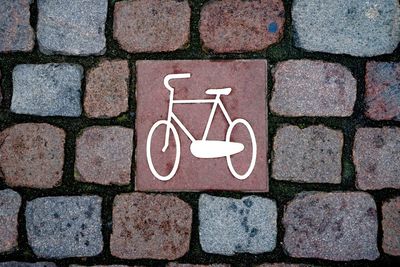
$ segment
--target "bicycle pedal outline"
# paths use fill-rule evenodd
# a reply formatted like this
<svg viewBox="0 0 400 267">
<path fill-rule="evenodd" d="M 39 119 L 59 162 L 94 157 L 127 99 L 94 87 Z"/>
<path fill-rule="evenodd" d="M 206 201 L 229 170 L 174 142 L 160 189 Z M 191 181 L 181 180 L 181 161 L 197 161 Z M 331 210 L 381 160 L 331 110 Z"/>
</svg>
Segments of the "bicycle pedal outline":
<svg viewBox="0 0 400 267">
<path fill-rule="evenodd" d="M 230 117 L 221 99 L 221 95 L 230 95 L 232 88 L 206 89 L 205 94 L 210 95 L 214 95 L 215 99 L 200 99 L 174 100 L 174 88 L 169 84 L 170 80 L 177 79 L 185 79 L 191 77 L 191 73 L 180 73 L 176 74 L 169 74 L 164 77 L 164 85 L 170 92 L 167 120 L 160 120 L 154 123 L 147 136 L 146 149 L 147 162 L 152 173 L 156 178 L 162 181 L 169 181 L 177 172 L 180 160 L 181 149 L 179 136 L 175 126 L 172 122 L 173 121 L 180 127 L 183 132 L 191 141 L 190 150 L 193 156 L 200 158 L 215 158 L 226 157 L 228 168 L 232 175 L 239 180 L 243 180 L 249 177 L 255 167 L 257 152 L 257 145 L 254 132 L 250 124 L 245 120 L 241 118 L 233 120 Z M 173 108 L 173 104 L 212 104 L 211 111 L 201 140 L 196 140 L 184 125 L 174 113 Z M 166 126 L 164 145 L 160 152 L 165 152 L 169 145 L 171 131 L 175 141 L 176 151 L 174 164 L 171 171 L 166 175 L 160 175 L 155 168 L 151 156 L 151 150 L 152 138 L 155 131 L 161 124 Z M 234 142 L 229 141 L 234 127 L 239 124 L 244 125 L 250 136 L 252 148 L 251 159 L 248 170 L 243 174 L 239 174 L 235 169 L 232 164 L 231 156 L 243 151 L 245 147 L 242 143 Z M 229 125 L 224 141 L 218 140 L 207 140 L 207 137 L 218 105 Z"/>
</svg>

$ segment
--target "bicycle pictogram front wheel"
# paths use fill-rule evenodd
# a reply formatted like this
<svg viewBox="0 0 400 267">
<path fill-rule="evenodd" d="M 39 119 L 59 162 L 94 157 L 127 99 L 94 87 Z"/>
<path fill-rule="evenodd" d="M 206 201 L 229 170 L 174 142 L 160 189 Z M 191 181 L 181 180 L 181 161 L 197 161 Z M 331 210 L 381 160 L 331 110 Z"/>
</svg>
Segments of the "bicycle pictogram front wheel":
<svg viewBox="0 0 400 267">
<path fill-rule="evenodd" d="M 251 158 L 249 161 L 248 159 L 237 161 L 236 165 L 238 163 L 246 165 L 247 162 L 249 162 L 248 167 L 244 167 L 245 171 L 244 172 L 242 166 L 241 170 L 243 174 L 240 174 L 237 170 L 239 166 L 234 167 L 235 163 L 233 163 L 232 159 L 235 155 L 226 156 L 227 162 L 228 167 L 232 175 L 239 180 L 243 180 L 249 177 L 253 170 L 255 166 L 257 153 L 257 147 L 255 135 L 253 130 L 250 124 L 246 120 L 242 119 L 235 119 L 229 126 L 226 136 L 226 141 L 228 142 L 232 141 L 232 137 L 238 129 L 241 124 L 245 128 L 240 130 L 243 136 L 248 135 L 248 139 L 244 140 L 246 144 L 245 145 L 245 151 L 240 152 L 239 154 L 250 150 L 251 148 L 251 153 L 249 153 Z"/>
<path fill-rule="evenodd" d="M 146 148 L 146 152 L 148 164 L 151 171 L 154 176 L 158 179 L 162 181 L 167 181 L 171 179 L 175 174 L 178 168 L 179 163 L 180 159 L 180 142 L 179 137 L 177 131 L 175 127 L 172 123 L 165 120 L 160 120 L 155 123 L 150 130 L 147 139 Z M 161 149 L 165 146 L 165 136 L 168 127 L 170 129 L 170 133 L 169 144 L 165 152 Z M 171 157 L 171 153 L 176 155 L 173 157 Z M 171 163 L 171 159 L 173 160 Z"/>
</svg>

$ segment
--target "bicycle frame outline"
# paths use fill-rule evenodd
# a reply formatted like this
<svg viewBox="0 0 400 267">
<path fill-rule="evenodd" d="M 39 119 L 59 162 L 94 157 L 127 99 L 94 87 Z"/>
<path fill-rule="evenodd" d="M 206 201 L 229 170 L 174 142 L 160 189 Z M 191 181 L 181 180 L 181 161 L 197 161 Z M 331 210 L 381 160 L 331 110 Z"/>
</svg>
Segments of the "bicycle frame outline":
<svg viewBox="0 0 400 267">
<path fill-rule="evenodd" d="M 165 152 L 169 145 L 170 126 L 173 120 L 182 130 L 185 134 L 192 142 L 197 141 L 175 114 L 173 111 L 173 104 L 213 104 L 203 135 L 201 140 L 203 141 L 207 140 L 207 137 L 218 105 L 221 110 L 229 125 L 233 122 L 228 113 L 220 98 L 221 94 L 216 94 L 214 99 L 202 99 L 174 100 L 174 89 L 169 84 L 169 79 L 182 78 L 190 78 L 191 74 L 189 73 L 184 73 L 178 74 L 167 75 L 164 80 L 164 85 L 170 92 L 167 122 L 165 140 L 164 146 L 161 151 Z"/>
</svg>

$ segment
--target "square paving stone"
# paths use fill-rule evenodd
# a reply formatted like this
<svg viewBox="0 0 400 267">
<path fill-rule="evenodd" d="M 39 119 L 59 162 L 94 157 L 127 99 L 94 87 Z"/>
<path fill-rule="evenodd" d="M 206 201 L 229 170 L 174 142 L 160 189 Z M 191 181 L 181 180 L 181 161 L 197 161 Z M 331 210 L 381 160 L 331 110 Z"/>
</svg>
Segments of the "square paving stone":
<svg viewBox="0 0 400 267">
<path fill-rule="evenodd" d="M 212 195 L 202 194 L 199 200 L 199 231 L 200 243 L 203 250 L 208 253 L 227 255 L 233 255 L 236 253 L 248 253 L 255 254 L 272 251 L 275 247 L 276 243 L 277 229 L 277 207 L 275 201 L 265 198 L 254 196 L 250 196 L 238 199 L 210 196 Z"/>
<path fill-rule="evenodd" d="M 108 0 L 38 0 L 38 14 L 37 37 L 40 51 L 45 54 L 56 54 L 84 56 L 91 55 L 100 55 L 105 53 L 106 47 L 105 26 L 107 15 Z"/>
<path fill-rule="evenodd" d="M 382 246 L 385 253 L 396 256 L 400 256 L 400 197 L 397 197 L 383 203 L 382 208 L 382 212 L 383 218 L 382 222 L 383 234 L 383 241 Z"/>
<path fill-rule="evenodd" d="M 367 63 L 366 68 L 365 85 L 366 83 L 365 98 L 366 109 L 365 113 L 368 118 L 375 120 L 393 120 L 400 121 L 400 62 L 378 62 L 372 61 Z"/>
<path fill-rule="evenodd" d="M 199 29 L 202 42 L 205 48 L 218 53 L 235 52 L 243 52 L 256 51 L 265 49 L 272 44 L 277 42 L 282 38 L 284 29 L 285 15 L 284 5 L 282 0 L 262 0 L 254 1 L 232 0 L 221 0 L 219 1 L 208 1 L 202 8 Z"/>
<path fill-rule="evenodd" d="M 302 192 L 295 197 L 285 208 L 283 219 L 283 224 L 285 228 L 284 241 L 284 248 L 289 256 L 299 258 L 314 258 L 325 259 L 335 261 L 345 261 L 366 259 L 371 261 L 379 258 L 379 253 L 377 245 L 378 225 L 377 210 L 375 202 L 371 195 L 361 192 L 335 192 L 331 193 L 319 192 Z"/>
<path fill-rule="evenodd" d="M 34 0 L 0 0 L 0 53 L 5 52 L 15 52 L 20 51 L 27 52 L 32 51 L 34 46 L 34 42 L 35 36 L 34 31 L 30 24 L 30 6 Z"/>
<path fill-rule="evenodd" d="M 267 148 L 267 107 L 266 103 L 267 65 L 266 60 L 232 60 L 228 61 L 188 60 L 179 60 L 175 61 L 137 61 L 136 103 L 137 109 L 136 130 L 137 134 L 136 161 L 136 189 L 142 191 L 191 191 L 214 190 L 257 191 L 268 191 Z M 164 77 L 171 78 L 180 76 L 166 76 L 172 74 L 184 74 L 188 74 L 186 78 L 170 79 L 170 85 L 174 90 L 173 97 L 175 102 L 172 111 L 185 128 L 180 127 L 176 119 L 171 123 L 167 122 L 168 116 L 170 91 L 163 85 Z M 230 119 L 227 119 L 219 106 L 216 110 L 207 138 L 202 140 L 212 108 L 212 103 L 184 103 L 188 100 L 211 101 L 220 98 Z M 163 153 L 167 125 L 171 128 L 168 147 Z M 227 88 L 229 89 L 206 91 L 210 89 Z"/>
<path fill-rule="evenodd" d="M 307 50 L 339 54 L 347 54 L 362 57 L 393 53 L 400 41 L 400 22 L 399 18 L 400 6 L 398 0 L 374 0 L 370 1 L 350 0 L 294 0 L 292 10 L 295 45 Z"/>
<path fill-rule="evenodd" d="M 317 116 L 325 117 L 334 116 L 341 117 L 350 116 L 353 112 L 354 104 L 356 100 L 357 88 L 356 80 L 348 69 L 340 64 L 314 60 L 304 60 L 290 60 L 278 63 L 273 71 L 274 85 L 270 107 L 272 111 L 280 115 L 298 117 L 304 116 L 319 117 Z"/>
<path fill-rule="evenodd" d="M 76 145 L 75 172 L 75 177 L 78 181 L 108 185 L 113 184 L 122 185 L 130 183 L 131 165 L 133 150 L 133 130 L 127 128 L 116 126 L 101 127 L 94 126 L 84 129 L 82 135 L 77 138 Z"/>
<path fill-rule="evenodd" d="M 115 117 L 128 110 L 128 90 L 129 70 L 128 61 L 122 60 L 102 60 L 98 66 L 88 71 L 86 78 L 86 88 L 84 98 L 84 108 L 85 114 L 89 117 L 96 118 Z"/>
<path fill-rule="evenodd" d="M 167 195 L 155 195 L 140 193 L 133 193 L 131 194 L 122 194 L 115 197 L 113 208 L 113 228 L 110 241 L 111 254 L 116 257 L 124 259 L 141 259 L 145 258 L 154 259 L 163 259 L 174 260 L 182 256 L 189 251 L 192 220 L 192 209 L 188 204 L 175 196 Z"/>
<path fill-rule="evenodd" d="M 330 129 L 321 125 L 317 126 L 312 126 L 302 129 L 296 126 L 289 125 L 278 129 L 273 143 L 274 154 L 272 166 L 273 174 L 273 178 L 279 180 L 309 183 L 330 183 L 339 184 L 341 181 L 341 161 L 343 142 L 343 134 L 339 131 Z"/>
<path fill-rule="evenodd" d="M 54 258 L 85 257 L 94 256 L 100 254 L 103 248 L 103 240 L 101 228 L 102 224 L 101 219 L 101 205 L 102 199 L 97 196 L 74 196 L 72 197 L 50 197 L 38 198 L 28 202 L 25 213 L 28 242 L 34 253 L 37 257 L 46 258 Z"/>
<path fill-rule="evenodd" d="M 399 177 L 400 171 L 400 127 L 384 127 L 382 128 L 361 128 L 357 130 L 355 137 L 353 151 L 353 156 L 356 172 L 356 187 L 362 190 L 377 190 L 385 188 L 393 188 L 400 189 L 400 181 Z"/>
<path fill-rule="evenodd" d="M 16 248 L 18 244 L 18 215 L 21 204 L 21 197 L 18 193 L 10 189 L 0 190 L 0 253 L 9 252 Z"/>
<path fill-rule="evenodd" d="M 53 263 L 49 262 L 38 262 L 34 263 L 24 262 L 11 261 L 9 262 L 2 262 L 0 263 L 0 267 L 57 267 L 57 265 Z"/>
<path fill-rule="evenodd" d="M 16 66 L 13 71 L 13 91 L 11 107 L 11 111 L 16 113 L 43 116 L 61 116 L 78 117 L 81 113 L 81 81 L 83 77 L 83 69 L 80 65 L 66 64 L 45 64 L 39 65 L 27 64 Z"/>
<path fill-rule="evenodd" d="M 131 53 L 146 52 L 162 52 L 173 51 L 182 48 L 189 43 L 190 31 L 190 22 L 191 10 L 187 0 L 136 0 L 134 1 L 119 1 L 115 3 L 114 12 L 113 36 L 118 42 L 122 49 Z"/>
<path fill-rule="evenodd" d="M 61 183 L 63 173 L 64 155 L 65 132 L 61 129 L 46 123 L 24 123 L 11 126 L 0 133 L 0 168 L 2 176 L 7 185 L 14 187 L 16 186 L 36 188 L 51 188 L 57 186 Z"/>
</svg>

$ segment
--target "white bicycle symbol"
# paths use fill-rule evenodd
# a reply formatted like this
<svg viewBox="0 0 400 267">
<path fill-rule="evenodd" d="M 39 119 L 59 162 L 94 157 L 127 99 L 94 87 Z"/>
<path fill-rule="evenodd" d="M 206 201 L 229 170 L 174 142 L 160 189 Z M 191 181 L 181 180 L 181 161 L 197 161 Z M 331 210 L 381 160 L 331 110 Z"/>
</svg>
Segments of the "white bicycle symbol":
<svg viewBox="0 0 400 267">
<path fill-rule="evenodd" d="M 171 179 L 177 171 L 180 159 L 181 150 L 180 149 L 180 140 L 176 129 L 172 122 L 173 121 L 177 124 L 191 141 L 190 150 L 193 156 L 200 158 L 215 158 L 226 157 L 228 167 L 232 175 L 239 180 L 245 180 L 251 173 L 255 166 L 257 151 L 256 139 L 252 128 L 246 120 L 239 118 L 232 121 L 220 98 L 221 95 L 229 95 L 232 89 L 231 88 L 209 89 L 204 92 L 208 95 L 215 95 L 215 99 L 174 100 L 174 89 L 169 84 L 170 80 L 174 79 L 191 78 L 191 73 L 182 73 L 178 74 L 169 74 L 164 77 L 164 85 L 170 92 L 168 114 L 167 120 L 160 120 L 155 123 L 150 130 L 147 138 L 146 149 L 147 161 L 152 174 L 158 179 L 162 181 L 167 181 Z M 173 104 L 204 104 L 206 103 L 213 104 L 205 130 L 201 140 L 196 140 L 173 112 Z M 172 169 L 167 175 L 160 175 L 155 168 L 153 162 L 151 154 L 152 139 L 157 126 L 165 125 L 166 129 L 164 145 L 161 152 L 165 152 L 169 146 L 170 132 L 172 132 L 176 146 L 175 159 Z M 234 127 L 239 124 L 243 124 L 249 133 L 251 139 L 252 153 L 250 164 L 247 170 L 244 174 L 239 174 L 235 169 L 232 164 L 231 156 L 244 150 L 244 144 L 230 141 L 231 135 Z M 229 125 L 226 135 L 225 141 L 215 140 L 206 140 L 216 111 L 217 106 L 220 107 Z"/>
</svg>

